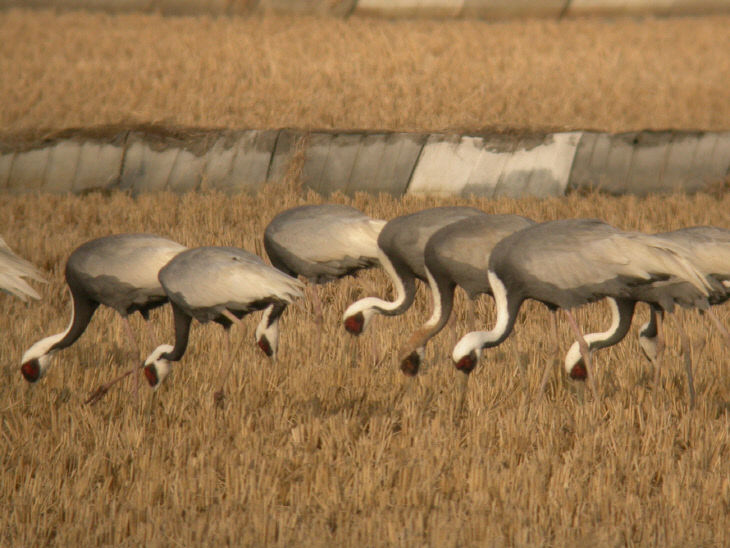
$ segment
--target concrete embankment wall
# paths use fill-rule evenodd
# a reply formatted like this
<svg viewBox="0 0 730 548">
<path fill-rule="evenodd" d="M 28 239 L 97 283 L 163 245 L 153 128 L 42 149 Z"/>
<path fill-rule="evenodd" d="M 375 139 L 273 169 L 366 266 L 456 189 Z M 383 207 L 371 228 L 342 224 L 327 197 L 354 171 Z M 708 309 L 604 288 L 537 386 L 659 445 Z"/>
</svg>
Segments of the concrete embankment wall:
<svg viewBox="0 0 730 548">
<path fill-rule="evenodd" d="M 302 15 L 323 15 L 339 17 L 359 15 L 389 18 L 410 17 L 459 18 L 557 17 L 591 15 L 696 15 L 730 12 L 730 0 L 0 0 L 0 9 L 18 8 L 89 9 L 113 12 L 132 11 L 160 12 L 171 15 L 243 15 L 274 12 Z"/>
<path fill-rule="evenodd" d="M 612 194 L 642 194 L 678 191 L 695 192 L 727 181 L 730 176 L 730 132 L 639 132 L 612 134 L 582 131 L 530 134 L 483 134 L 477 135 L 365 132 L 307 132 L 295 130 L 201 130 L 149 126 L 140 128 L 98 128 L 66 131 L 42 136 L 0 135 L 0 193 L 49 192 L 60 193 L 118 189 L 136 193 L 163 190 L 182 192 L 213 188 L 228 192 L 258 192 L 295 168 L 303 184 L 323 194 L 339 191 L 350 194 L 360 191 L 398 195 L 409 194 L 503 196 L 559 196 L 574 190 L 597 188 Z"/>
</svg>

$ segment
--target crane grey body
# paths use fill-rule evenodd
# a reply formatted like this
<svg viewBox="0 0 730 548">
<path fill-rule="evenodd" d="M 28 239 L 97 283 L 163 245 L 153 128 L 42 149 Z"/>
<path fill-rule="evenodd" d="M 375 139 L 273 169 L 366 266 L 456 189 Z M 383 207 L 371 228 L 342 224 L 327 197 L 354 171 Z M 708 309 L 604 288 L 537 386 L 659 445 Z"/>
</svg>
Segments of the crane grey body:
<svg viewBox="0 0 730 548">
<path fill-rule="evenodd" d="M 291 276 L 301 276 L 316 284 L 332 281 L 360 270 L 378 265 L 377 248 L 377 238 L 386 221 L 373 219 L 353 207 L 336 204 L 325 204 L 296 207 L 277 214 L 267 226 L 264 235 L 264 246 L 273 266 Z"/>
<path fill-rule="evenodd" d="M 65 267 L 65 277 L 72 299 L 72 313 L 70 323 L 65 331 L 38 341 L 25 352 L 22 361 L 21 371 L 28 382 L 34 382 L 44 375 L 54 353 L 73 344 L 84 332 L 99 305 L 105 305 L 117 311 L 123 318 L 128 328 L 128 315 L 138 311 L 147 320 L 149 311 L 167 302 L 167 297 L 157 277 L 159 270 L 185 247 L 168 239 L 148 234 L 122 234 L 99 238 L 82 244 L 71 253 Z"/>
<path fill-rule="evenodd" d="M 343 321 L 348 332 L 357 335 L 363 332 L 372 316 L 376 313 L 392 316 L 402 314 L 412 305 L 415 295 L 415 279 L 427 280 L 424 255 L 426 244 L 431 236 L 443 227 L 468 217 L 486 214 L 477 208 L 455 206 L 431 208 L 392 219 L 384 226 L 378 238 L 378 253 L 381 264 L 395 286 L 396 296 L 392 302 L 373 297 L 362 299 L 349 306 L 344 315 Z"/>
<path fill-rule="evenodd" d="M 38 269 L 28 261 L 15 254 L 0 236 L 0 289 L 27 302 L 28 297 L 35 299 L 41 299 L 40 295 L 26 282 L 24 278 L 28 278 L 40 282 L 45 282 Z"/>
<path fill-rule="evenodd" d="M 708 297 L 708 304 L 713 305 L 721 304 L 730 299 L 730 230 L 706 226 L 684 228 L 670 232 L 654 234 L 655 238 L 683 247 L 693 265 L 714 281 L 712 289 Z M 658 324 L 666 309 L 661 304 L 651 300 L 646 300 L 650 305 L 650 321 L 642 326 L 639 333 L 640 346 L 649 360 L 655 363 L 660 353 L 657 348 L 659 332 Z M 619 342 L 628 331 L 628 324 L 626 329 L 615 332 L 610 328 L 605 332 L 586 335 L 586 340 L 590 340 L 590 350 L 608 347 Z M 567 371 L 580 364 L 581 360 L 578 344 L 574 343 L 566 355 L 565 366 Z M 632 317 L 612 304 L 612 325 L 619 323 L 630 324 Z M 663 291 L 663 287 L 657 286 L 654 291 Z M 718 325 L 723 331 L 727 333 L 722 326 Z"/>
<path fill-rule="evenodd" d="M 598 220 L 575 219 L 542 223 L 510 235 L 496 245 L 490 257 L 488 275 L 497 306 L 497 322 L 490 332 L 472 332 L 463 337 L 455 347 L 452 356 L 457 368 L 468 374 L 477 363 L 483 349 L 499 345 L 510 334 L 522 302 L 528 298 L 540 301 L 551 307 L 564 309 L 578 340 L 586 369 L 574 368 L 570 373 L 577 378 L 589 377 L 595 394 L 587 345 L 571 312 L 572 308 L 607 297 L 619 300 L 655 302 L 668 311 L 672 311 L 675 304 L 686 306 L 707 307 L 712 284 L 687 258 L 683 247 L 652 236 L 631 232 L 623 232 Z"/>
<path fill-rule="evenodd" d="M 424 355 L 426 343 L 444 328 L 451 314 L 456 286 L 462 287 L 471 300 L 484 293 L 492 295 L 487 275 L 487 269 L 492 248 L 501 240 L 514 232 L 535 224 L 532 220 L 516 215 L 490 215 L 485 214 L 468 217 L 446 226 L 435 232 L 426 244 L 424 254 L 425 268 L 433 303 L 433 314 L 408 340 L 399 353 L 402 372 L 412 375 L 417 373 Z"/>
<path fill-rule="evenodd" d="M 193 318 L 203 323 L 211 321 L 218 323 L 228 330 L 231 324 L 251 312 L 265 309 L 264 316 L 256 330 L 257 343 L 268 356 L 275 356 L 278 342 L 278 320 L 288 304 L 301 295 L 303 283 L 267 265 L 257 256 L 241 249 L 229 247 L 201 247 L 186 251 L 178 255 L 159 272 L 159 279 L 172 304 L 175 327 L 175 346 L 161 345 L 151 353 L 145 362 L 144 372 L 151 386 L 157 388 L 171 370 L 171 362 L 179 361 L 183 356 L 187 347 L 190 324 Z"/>
</svg>

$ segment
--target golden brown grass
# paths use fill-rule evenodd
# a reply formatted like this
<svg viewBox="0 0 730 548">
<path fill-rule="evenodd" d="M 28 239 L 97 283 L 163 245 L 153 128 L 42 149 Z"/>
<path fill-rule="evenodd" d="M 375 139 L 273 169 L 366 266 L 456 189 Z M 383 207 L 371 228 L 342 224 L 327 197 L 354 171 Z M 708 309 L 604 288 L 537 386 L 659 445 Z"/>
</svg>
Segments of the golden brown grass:
<svg viewBox="0 0 730 548">
<path fill-rule="evenodd" d="M 0 544 L 8 546 L 62 545 L 181 546 L 211 545 L 348 546 L 604 545 L 719 546 L 730 543 L 730 379 L 726 349 L 707 323 L 694 313 L 679 314 L 695 345 L 697 408 L 689 411 L 676 329 L 670 323 L 668 356 L 661 391 L 651 393 L 651 370 L 640 355 L 635 330 L 619 346 L 598 354 L 600 404 L 596 405 L 556 369 L 543 404 L 529 407 L 551 347 L 547 312 L 540 306 L 525 307 L 512 338 L 487 354 L 471 378 L 464 417 L 455 416 L 457 373 L 447 358 L 456 339 L 470 329 L 460 293 L 456 325 L 440 334 L 428 351 L 429 366 L 417 379 L 405 379 L 394 364 L 398 344 L 424 319 L 428 303 L 422 294 L 413 309 L 400 318 L 378 318 L 359 342 L 360 364 L 351 368 L 339 319 L 346 305 L 367 292 L 386 293 L 383 274 L 377 271 L 322 288 L 325 312 L 321 358 L 314 347 L 317 333 L 309 304 L 300 302 L 285 312 L 279 363 L 269 364 L 253 344 L 254 317 L 232 335 L 238 349 L 224 409 L 212 403 L 222 365 L 222 331 L 216 326 L 193 325 L 188 353 L 154 396 L 144 384 L 137 402 L 125 385 L 92 408 L 81 403 L 100 382 L 127 368 L 130 361 L 120 319 L 102 308 L 80 341 L 56 357 L 54 366 L 37 385 L 28 385 L 18 372 L 21 353 L 35 340 L 65 327 L 69 310 L 61 271 L 69 251 L 87 239 L 112 232 L 147 231 L 170 236 L 186 244 L 231 244 L 262 253 L 261 233 L 277 210 L 322 198 L 280 189 L 276 199 L 215 194 L 62 197 L 8 196 L 0 204 L 7 243 L 47 272 L 49 284 L 40 288 L 45 300 L 27 305 L 2 294 L 0 362 L 4 388 L 1 393 Z M 490 212 L 516 212 L 541 220 L 578 216 L 599 216 L 621 227 L 653 231 L 707 223 L 727 226 L 730 194 L 644 198 L 573 195 L 563 199 L 473 200 L 374 197 L 332 198 L 385 218 L 439 203 L 474 204 Z M 167 307 L 152 314 L 156 342 L 172 341 L 171 313 Z M 598 304 L 580 312 L 579 319 L 588 329 L 606 326 L 607 307 Z M 492 320 L 490 299 L 479 301 L 480 326 Z M 560 326 L 563 352 L 570 342 L 569 329 Z M 717 311 L 726 324 L 730 319 L 726 306 Z"/>
<path fill-rule="evenodd" d="M 669 128 L 719 130 L 730 129 L 730 16 L 688 18 L 529 20 L 494 23 L 479 21 L 387 21 L 357 17 L 349 20 L 304 17 L 196 18 L 169 18 L 153 15 L 8 11 L 0 13 L 0 129 L 6 131 L 129 123 L 161 122 L 186 126 L 214 126 L 252 128 L 282 127 L 427 131 L 498 128 L 629 130 Z"/>
</svg>

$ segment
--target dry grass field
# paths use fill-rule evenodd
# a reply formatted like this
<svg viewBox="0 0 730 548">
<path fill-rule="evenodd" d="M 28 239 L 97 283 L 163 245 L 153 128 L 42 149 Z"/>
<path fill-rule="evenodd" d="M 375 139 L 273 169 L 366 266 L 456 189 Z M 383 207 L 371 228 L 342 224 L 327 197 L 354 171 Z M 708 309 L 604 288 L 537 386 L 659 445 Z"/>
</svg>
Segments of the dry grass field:
<svg viewBox="0 0 730 548">
<path fill-rule="evenodd" d="M 387 21 L 363 18 L 339 19 L 274 17 L 228 18 L 165 18 L 153 15 L 0 11 L 0 131 L 156 122 L 195 127 L 276 128 L 281 127 L 421 131 L 502 129 L 588 129 L 618 131 L 665 128 L 723 130 L 730 127 L 730 16 L 692 18 L 528 20 L 494 23 L 479 21 Z"/>
<path fill-rule="evenodd" d="M 254 316 L 233 333 L 237 354 L 223 409 L 212 401 L 222 366 L 222 329 L 194 324 L 188 352 L 159 391 L 153 394 L 144 384 L 136 401 L 128 383 L 91 408 L 81 403 L 98 384 L 130 366 L 121 320 L 106 308 L 99 311 L 81 340 L 55 357 L 55 364 L 37 385 L 28 385 L 18 372 L 21 353 L 36 339 L 65 328 L 69 308 L 62 277 L 65 258 L 82 241 L 112 232 L 147 231 L 169 236 L 188 245 L 227 244 L 262 253 L 261 232 L 279 209 L 323 199 L 283 187 L 270 189 L 278 199 L 214 194 L 62 197 L 6 196 L 0 203 L 3 235 L 12 247 L 43 269 L 50 283 L 39 288 L 45 300 L 28 304 L 0 294 L 0 370 L 5 388 L 1 391 L 0 544 L 7 546 L 77 545 L 164 546 L 240 545 L 245 546 L 526 546 L 728 546 L 730 540 L 730 366 L 719 336 L 695 313 L 678 314 L 694 344 L 698 406 L 689 410 L 676 328 L 668 321 L 669 352 L 660 390 L 652 391 L 652 370 L 640 355 L 635 327 L 648 316 L 643 308 L 625 342 L 597 355 L 600 402 L 595 402 L 556 368 L 543 403 L 531 405 L 550 346 L 547 311 L 536 305 L 524 307 L 513 335 L 500 347 L 487 353 L 471 377 L 464 414 L 457 414 L 457 372 L 447 359 L 455 340 L 470 329 L 461 292 L 456 323 L 438 336 L 427 355 L 430 366 L 415 379 L 404 378 L 394 362 L 398 344 L 424 319 L 429 302 L 421 296 L 412 310 L 400 318 L 378 318 L 358 342 L 360 359 L 351 366 L 340 321 L 345 305 L 370 292 L 387 293 L 384 275 L 378 271 L 323 288 L 325 315 L 321 355 L 312 345 L 318 332 L 309 303 L 299 302 L 284 313 L 279 362 L 270 364 L 253 344 Z M 469 200 L 488 212 L 517 212 L 540 220 L 597 215 L 620 227 L 656 231 L 694 224 L 728 225 L 729 194 L 645 198 L 572 195 L 564 199 Z M 394 199 L 361 195 L 353 199 L 332 197 L 385 219 L 439 203 L 467 204 L 467 200 Z M 172 341 L 171 313 L 167 307 L 153 313 L 152 324 L 157 342 Z M 581 311 L 579 319 L 588 330 L 606 326 L 608 306 L 597 304 Z M 491 322 L 491 300 L 479 300 L 479 324 Z M 571 341 L 568 327 L 560 326 L 563 352 Z M 719 308 L 720 319 L 730 323 L 730 310 Z"/>
</svg>

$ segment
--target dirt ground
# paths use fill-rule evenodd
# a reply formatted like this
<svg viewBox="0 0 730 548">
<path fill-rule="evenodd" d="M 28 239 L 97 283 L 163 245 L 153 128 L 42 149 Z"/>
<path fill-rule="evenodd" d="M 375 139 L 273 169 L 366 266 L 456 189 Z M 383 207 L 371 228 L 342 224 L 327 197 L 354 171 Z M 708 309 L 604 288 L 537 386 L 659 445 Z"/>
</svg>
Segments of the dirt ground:
<svg viewBox="0 0 730 548">
<path fill-rule="evenodd" d="M 563 20 L 523 20 L 494 23 L 479 21 L 387 21 L 357 17 L 349 20 L 266 16 L 246 18 L 166 18 L 154 15 L 0 11 L 0 131 L 156 122 L 198 127 L 275 128 L 283 127 L 420 131 L 475 131 L 481 129 L 587 129 L 617 131 L 664 128 L 721 130 L 730 129 L 730 17 L 577 19 Z"/>
<path fill-rule="evenodd" d="M 64 329 L 68 320 L 68 299 L 62 275 L 66 257 L 80 242 L 112 232 L 145 231 L 166 235 L 187 245 L 236 245 L 261 254 L 263 227 L 279 209 L 323 199 L 281 187 L 275 205 L 268 196 L 189 194 L 54 196 L 7 196 L 0 203 L 3 234 L 9 245 L 41 268 L 50 283 L 36 285 L 44 300 L 26 304 L 1 293 L 0 398 L 0 544 L 7 546 L 70 545 L 161 546 L 237 545 L 242 546 L 726 546 L 730 541 L 730 380 L 726 348 L 709 322 L 694 312 L 682 312 L 667 322 L 668 354 L 659 390 L 653 390 L 653 370 L 640 353 L 636 334 L 648 315 L 643 306 L 624 342 L 596 354 L 600 403 L 555 367 L 542 404 L 532 403 L 545 365 L 553 360 L 547 310 L 534 304 L 523 308 L 512 336 L 500 347 L 487 351 L 469 381 L 465 415 L 457 412 L 459 374 L 448 357 L 456 340 L 471 329 L 465 298 L 459 291 L 455 325 L 446 328 L 428 348 L 426 369 L 415 379 L 403 377 L 396 365 L 397 348 L 431 313 L 422 288 L 413 309 L 398 318 L 377 318 L 356 344 L 360 355 L 353 367 L 341 318 L 346 305 L 363 296 L 389 294 L 383 273 L 376 271 L 321 288 L 325 323 L 316 326 L 310 301 L 300 301 L 284 312 L 279 360 L 270 364 L 254 344 L 255 315 L 232 334 L 236 356 L 223 409 L 213 404 L 223 364 L 223 332 L 218 326 L 193 324 L 188 352 L 155 394 L 144 383 L 136 400 L 130 382 L 91 408 L 82 404 L 92 389 L 141 359 L 131 354 L 118 315 L 102 308 L 78 343 L 57 355 L 48 374 L 35 385 L 26 384 L 19 372 L 21 354 L 36 340 Z M 622 228 L 658 231 L 694 224 L 727 224 L 730 194 L 643 198 L 572 195 L 563 199 L 441 200 L 407 197 L 401 200 L 360 194 L 353 201 L 337 195 L 332 200 L 355 205 L 373 216 L 387 218 L 437 204 L 470 204 L 491 212 L 516 212 L 538 220 L 599 216 Z M 692 342 L 698 405 L 689 410 L 677 325 L 684 326 Z M 152 314 L 153 342 L 143 344 L 145 356 L 156 344 L 172 341 L 172 314 L 167 306 Z M 608 307 L 601 303 L 582 309 L 577 317 L 586 330 L 603 330 L 608 323 Z M 493 324 L 492 300 L 484 296 L 477 303 L 477 328 Z M 572 340 L 565 322 L 560 331 L 562 353 Z M 716 308 L 722 322 L 730 324 L 730 307 Z M 132 325 L 144 342 L 142 321 L 135 317 Z"/>
</svg>

